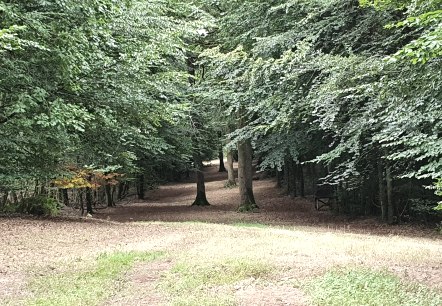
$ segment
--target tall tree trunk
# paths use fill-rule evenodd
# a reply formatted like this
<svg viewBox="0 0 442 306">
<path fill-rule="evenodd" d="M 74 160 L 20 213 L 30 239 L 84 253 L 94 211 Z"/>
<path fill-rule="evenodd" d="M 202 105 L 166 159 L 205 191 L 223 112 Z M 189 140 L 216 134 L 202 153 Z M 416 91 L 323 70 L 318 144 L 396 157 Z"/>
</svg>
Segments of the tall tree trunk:
<svg viewBox="0 0 442 306">
<path fill-rule="evenodd" d="M 392 188 L 392 182 L 391 167 L 389 163 L 387 161 L 386 169 L 386 173 L 387 193 L 387 207 L 388 205 L 387 214 L 387 219 L 389 224 L 393 224 L 395 220 L 394 221 L 395 213 L 394 204 Z"/>
<path fill-rule="evenodd" d="M 240 205 L 238 210 L 242 212 L 246 211 L 250 211 L 258 209 L 254 196 L 253 191 L 253 178 L 252 155 L 252 150 L 251 139 L 246 140 L 242 141 L 238 144 L 238 175 L 239 181 L 240 201 Z"/>
<path fill-rule="evenodd" d="M 226 172 L 226 169 L 224 163 L 224 156 L 222 148 L 219 151 L 219 160 L 220 164 L 219 167 L 219 171 L 217 172 Z"/>
<path fill-rule="evenodd" d="M 105 190 L 107 205 L 109 207 L 113 207 L 114 205 L 112 193 L 111 186 L 108 184 L 105 185 Z"/>
<path fill-rule="evenodd" d="M 10 193 L 14 204 L 18 204 L 19 201 L 18 198 L 16 191 L 11 191 Z"/>
<path fill-rule="evenodd" d="M 288 156 L 285 160 L 286 183 L 287 190 L 286 191 L 287 195 L 291 197 L 296 197 L 296 166 L 292 158 Z"/>
<path fill-rule="evenodd" d="M 66 189 L 61 189 L 62 201 L 65 206 L 69 206 L 69 199 L 68 190 Z"/>
<path fill-rule="evenodd" d="M 82 217 L 84 214 L 84 207 L 83 192 L 82 188 L 78 188 L 80 189 L 77 189 L 77 192 L 79 200 L 81 213 Z"/>
<path fill-rule="evenodd" d="M 192 205 L 193 206 L 208 206 L 210 205 L 206 197 L 205 184 L 204 174 L 203 169 L 203 164 L 201 159 L 199 156 L 195 156 L 194 159 L 196 172 L 197 188 L 197 193 L 196 198 Z"/>
<path fill-rule="evenodd" d="M 383 221 L 387 221 L 387 211 L 386 190 L 384 182 L 384 172 L 382 160 L 379 159 L 378 164 L 378 184 L 379 198 L 379 202 L 381 209 L 381 217 Z"/>
<path fill-rule="evenodd" d="M 286 158 L 284 159 L 283 174 L 283 180 L 285 187 L 285 194 L 288 195 L 289 193 L 289 172 L 288 158 Z"/>
<path fill-rule="evenodd" d="M 228 179 L 225 185 L 227 187 L 233 187 L 237 185 L 236 182 L 233 164 L 234 163 L 233 158 L 233 154 L 232 150 L 228 150 L 227 155 L 227 165 Z"/>
<path fill-rule="evenodd" d="M 278 188 L 282 188 L 283 182 L 283 171 L 276 169 L 276 177 L 277 181 L 276 186 Z"/>
<path fill-rule="evenodd" d="M 299 186 L 300 196 L 303 197 L 305 197 L 305 185 L 304 178 L 303 167 L 301 163 L 300 163 L 298 164 L 297 165 L 298 178 Z"/>
<path fill-rule="evenodd" d="M 210 204 L 206 198 L 205 185 L 205 180 L 203 170 L 203 165 L 201 156 L 197 152 L 194 156 L 194 161 L 196 173 L 197 187 L 197 193 L 195 201 L 193 202 L 192 206 L 209 206 Z M 195 63 L 197 59 L 197 56 L 189 53 L 187 57 L 187 65 L 189 76 L 189 82 L 191 86 L 195 85 L 195 77 L 196 67 Z M 193 118 L 194 126 L 200 126 L 198 118 Z M 194 136 L 192 140 L 195 144 L 199 141 Z"/>
<path fill-rule="evenodd" d="M 144 174 L 142 174 L 138 176 L 137 192 L 138 198 L 138 199 L 143 200 L 144 200 L 145 196 L 145 179 Z"/>
<path fill-rule="evenodd" d="M 124 196 L 125 182 L 119 182 L 118 186 L 117 197 L 118 200 L 122 200 Z"/>
<path fill-rule="evenodd" d="M 6 206 L 8 199 L 9 191 L 5 191 L 2 197 L 1 204 L 0 202 L 0 207 L 2 207 Z"/>
<path fill-rule="evenodd" d="M 113 185 L 112 188 L 111 196 L 113 201 L 114 207 L 115 205 L 115 199 L 116 189 L 116 185 Z"/>
<path fill-rule="evenodd" d="M 93 200 L 92 189 L 88 187 L 86 189 L 86 212 L 89 214 L 93 214 L 93 207 L 92 209 Z"/>
<path fill-rule="evenodd" d="M 292 183 L 291 184 L 292 188 L 291 193 L 291 197 L 297 197 L 297 180 L 298 170 L 297 163 L 293 160 L 291 160 L 291 179 Z"/>
</svg>

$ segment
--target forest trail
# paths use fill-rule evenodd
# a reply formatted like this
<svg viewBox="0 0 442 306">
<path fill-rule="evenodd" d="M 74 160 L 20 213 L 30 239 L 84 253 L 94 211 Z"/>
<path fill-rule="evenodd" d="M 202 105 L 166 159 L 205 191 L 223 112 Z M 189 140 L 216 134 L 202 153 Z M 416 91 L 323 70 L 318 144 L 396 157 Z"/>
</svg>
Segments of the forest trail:
<svg viewBox="0 0 442 306">
<path fill-rule="evenodd" d="M 0 305 L 34 305 L 36 292 L 33 283 L 45 277 L 68 284 L 96 261 L 100 254 L 118 252 L 163 252 L 165 257 L 153 262 L 139 263 L 121 277 L 124 285 L 120 288 L 118 282 L 107 291 L 100 305 L 287 305 L 298 306 L 311 305 L 303 286 L 311 279 L 322 275 L 331 269 L 351 267 L 376 271 L 388 271 L 408 282 L 418 282 L 442 292 L 442 240 L 435 230 L 406 226 L 386 226 L 374 219 L 349 219 L 344 216 L 337 216 L 329 211 L 315 211 L 311 197 L 290 199 L 277 189 L 273 179 L 254 180 L 255 195 L 261 211 L 254 213 L 237 213 L 238 189 L 224 189 L 225 173 L 218 173 L 217 164 L 205 168 L 207 196 L 212 205 L 208 207 L 192 207 L 196 188 L 191 179 L 178 183 L 170 183 L 148 192 L 145 200 L 120 204 L 114 208 L 99 210 L 93 218 L 69 219 L 0 218 Z M 223 271 L 227 268 L 223 285 L 218 285 L 215 271 Z M 225 297 L 226 301 L 213 304 L 210 299 Z M 200 285 L 191 282 L 198 278 L 209 281 Z M 49 299 L 53 296 L 45 290 L 40 298 Z M 176 290 L 174 286 L 187 286 L 185 290 Z M 200 298 L 209 298 L 202 304 Z M 256 278 L 253 271 L 258 271 Z"/>
<path fill-rule="evenodd" d="M 431 228 L 404 225 L 398 226 L 389 226 L 375 218 L 362 217 L 358 218 L 335 214 L 327 209 L 319 211 L 315 210 L 313 196 L 291 198 L 285 194 L 283 189 L 276 188 L 276 181 L 272 178 L 265 178 L 261 175 L 254 175 L 257 179 L 253 181 L 255 198 L 259 207 L 259 212 L 243 213 L 237 213 L 239 198 L 238 188 L 225 188 L 224 184 L 227 178 L 227 172 L 218 172 L 219 162 L 215 159 L 204 166 L 207 198 L 212 206 L 206 207 L 196 207 L 191 205 L 196 195 L 196 184 L 193 175 L 180 182 L 168 183 L 157 188 L 146 192 L 145 200 L 139 200 L 134 197 L 126 202 L 118 205 L 117 207 L 98 210 L 94 217 L 100 219 L 119 222 L 147 222 L 151 221 L 172 222 L 203 222 L 221 224 L 252 223 L 259 223 L 275 226 L 301 226 L 312 227 L 316 230 L 320 229 L 329 230 L 340 230 L 347 232 L 386 235 L 397 235 L 425 237 L 438 237 L 437 233 Z M 237 169 L 236 162 L 233 168 Z"/>
</svg>

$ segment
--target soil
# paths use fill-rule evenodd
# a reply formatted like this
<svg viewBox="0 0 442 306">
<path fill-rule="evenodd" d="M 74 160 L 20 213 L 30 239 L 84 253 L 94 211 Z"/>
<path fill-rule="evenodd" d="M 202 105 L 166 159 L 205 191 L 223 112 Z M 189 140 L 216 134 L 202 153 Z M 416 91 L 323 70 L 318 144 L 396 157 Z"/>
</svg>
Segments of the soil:
<svg viewBox="0 0 442 306">
<path fill-rule="evenodd" d="M 314 196 L 299 197 L 293 198 L 285 195 L 284 190 L 276 188 L 276 182 L 270 178 L 265 179 L 256 174 L 253 182 L 255 198 L 260 209 L 250 213 L 237 213 L 239 199 L 238 188 L 223 188 L 228 176 L 226 172 L 218 172 L 218 162 L 214 161 L 205 167 L 205 177 L 207 198 L 211 205 L 207 207 L 190 206 L 195 199 L 196 191 L 196 183 L 193 177 L 179 183 L 169 183 L 147 193 L 145 200 L 141 201 L 134 197 L 128 200 L 124 205 L 97 211 L 95 218 L 120 222 L 152 221 L 171 222 L 203 222 L 225 224 L 252 222 L 283 226 L 301 226 L 317 228 L 340 230 L 347 232 L 386 235 L 399 235 L 417 237 L 442 237 L 434 229 L 434 225 L 428 226 L 412 224 L 408 225 L 390 226 L 372 217 L 351 217 L 343 215 L 338 215 L 325 208 L 318 211 L 314 208 Z"/>
<path fill-rule="evenodd" d="M 81 259 L 85 261 L 103 251 L 119 249 L 162 250 L 183 250 L 210 242 L 211 236 L 204 227 L 194 227 L 194 222 L 223 224 L 258 223 L 287 228 L 303 228 L 316 232 L 354 234 L 365 234 L 382 237 L 409 237 L 434 242 L 436 250 L 441 244 L 441 236 L 434 229 L 410 225 L 388 226 L 374 218 L 351 218 L 334 214 L 329 210 L 315 211 L 312 197 L 290 198 L 277 188 L 274 180 L 258 177 L 254 182 L 255 197 L 260 208 L 258 212 L 237 213 L 239 197 L 237 188 L 223 188 L 228 175 L 224 172 L 219 174 L 217 164 L 205 167 L 207 197 L 211 205 L 207 207 L 191 206 L 196 194 L 196 185 L 192 177 L 180 183 L 169 183 L 147 193 L 146 199 L 141 201 L 133 198 L 112 208 L 98 209 L 92 218 L 79 218 L 78 213 L 69 209 L 64 209 L 63 216 L 55 219 L 47 219 L 23 217 L 0 217 L 0 302 L 9 298 L 25 298 L 29 293 L 26 289 L 27 283 L 34 275 L 64 269 L 62 263 Z M 128 276 L 132 289 L 139 294 L 124 293 L 107 301 L 105 305 L 167 305 L 167 300 L 159 293 L 155 293 L 155 285 L 163 273 L 171 268 L 172 263 L 167 260 L 137 266 Z M 240 305 L 307 305 L 308 301 L 301 291 L 289 283 L 282 281 L 264 285 L 247 280 L 235 287 L 235 296 Z M 413 265 L 407 266 L 391 264 L 392 272 L 419 280 L 438 289 L 442 289 L 442 265 L 437 265 L 438 260 L 431 266 Z M 313 258 L 314 254 L 295 257 L 289 254 L 293 264 L 298 266 L 300 274 L 315 271 L 307 261 Z M 326 264 L 318 260 L 314 265 L 321 267 Z"/>
</svg>

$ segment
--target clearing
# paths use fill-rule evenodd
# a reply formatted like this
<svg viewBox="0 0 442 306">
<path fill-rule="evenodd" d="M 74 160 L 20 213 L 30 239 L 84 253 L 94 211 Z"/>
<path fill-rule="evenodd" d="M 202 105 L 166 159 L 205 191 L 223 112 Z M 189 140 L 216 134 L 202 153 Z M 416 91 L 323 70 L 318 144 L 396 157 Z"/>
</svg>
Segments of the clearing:
<svg viewBox="0 0 442 306">
<path fill-rule="evenodd" d="M 442 236 L 434 230 L 407 226 L 387 226 L 374 219 L 354 219 L 334 215 L 328 211 L 315 212 L 311 198 L 291 199 L 281 194 L 272 180 L 262 179 L 254 181 L 255 195 L 260 209 L 259 213 L 237 213 L 238 190 L 223 188 L 226 173 L 218 173 L 216 164 L 206 168 L 206 189 L 210 207 L 189 207 L 195 196 L 196 185 L 192 181 L 168 184 L 148 193 L 146 201 L 133 200 L 115 208 L 99 210 L 93 219 L 65 218 L 50 219 L 16 218 L 0 218 L 0 305 L 312 305 L 352 305 L 364 303 L 368 305 L 436 305 L 442 302 Z"/>
</svg>

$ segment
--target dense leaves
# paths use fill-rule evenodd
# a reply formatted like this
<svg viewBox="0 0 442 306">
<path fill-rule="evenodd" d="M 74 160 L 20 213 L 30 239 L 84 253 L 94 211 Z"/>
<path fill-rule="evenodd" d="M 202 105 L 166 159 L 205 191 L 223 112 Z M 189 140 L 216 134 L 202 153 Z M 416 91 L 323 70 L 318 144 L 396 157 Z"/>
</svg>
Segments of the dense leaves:
<svg viewBox="0 0 442 306">
<path fill-rule="evenodd" d="M 322 169 L 324 180 L 338 187 L 340 195 L 358 191 L 360 202 L 381 203 L 405 184 L 421 187 L 430 185 L 442 177 L 442 82 L 441 1 L 399 0 L 300 0 L 194 1 L 162 0 L 14 1 L 0 1 L 0 188 L 4 191 L 18 189 L 32 181 L 59 179 L 67 185 L 82 177 L 82 170 L 123 180 L 143 174 L 156 178 L 163 175 L 165 169 L 178 173 L 187 170 L 191 161 L 212 157 L 223 142 L 230 151 L 240 143 L 252 141 L 261 169 L 289 170 L 289 165 L 299 167 L 315 164 Z M 395 215 L 402 210 L 390 203 Z M 93 179 L 83 178 L 86 188 Z M 384 196 L 383 185 L 389 190 Z"/>
</svg>

